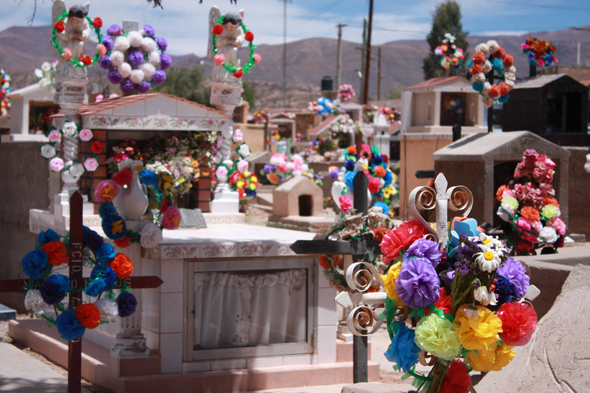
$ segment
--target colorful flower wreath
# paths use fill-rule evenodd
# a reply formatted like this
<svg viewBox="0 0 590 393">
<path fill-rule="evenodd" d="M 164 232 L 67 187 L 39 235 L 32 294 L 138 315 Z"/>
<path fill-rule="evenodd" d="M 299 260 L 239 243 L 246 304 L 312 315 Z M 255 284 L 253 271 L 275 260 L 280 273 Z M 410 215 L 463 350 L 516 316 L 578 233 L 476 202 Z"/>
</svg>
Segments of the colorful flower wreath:
<svg viewBox="0 0 590 393">
<path fill-rule="evenodd" d="M 53 127 L 46 133 L 49 143 L 41 146 L 40 151 L 42 156 L 49 161 L 49 168 L 54 172 L 68 172 L 76 178 L 80 177 L 86 171 L 93 172 L 98 168 L 99 164 L 98 156 L 104 148 L 102 143 L 94 138 L 94 135 L 90 129 L 83 129 L 78 132 L 78 126 L 74 123 L 70 121 L 65 121 L 60 130 Z M 88 143 L 88 150 L 91 152 L 92 156 L 85 159 L 83 164 L 76 160 L 67 161 L 60 157 L 58 157 L 59 153 L 59 146 L 61 146 L 62 150 L 73 149 L 73 146 L 68 146 L 69 142 L 62 140 L 62 137 L 67 137 L 74 138 L 73 144 L 78 144 L 78 139 Z"/>
<path fill-rule="evenodd" d="M 121 187 L 129 185 L 132 179 L 133 160 L 126 160 L 119 164 L 120 171 L 113 175 L 112 180 L 106 180 L 99 183 L 94 192 L 94 200 L 100 202 L 99 213 L 102 220 L 102 228 L 108 238 L 113 240 L 116 245 L 121 248 L 126 248 L 132 243 L 138 243 L 145 248 L 152 248 L 158 245 L 162 240 L 162 229 L 174 230 L 180 226 L 182 220 L 180 209 L 172 205 L 172 190 L 174 182 L 173 176 L 165 172 L 158 173 L 145 169 L 140 172 L 141 183 L 153 189 L 160 208 L 152 223 L 145 225 L 139 233 L 128 229 L 124 219 L 118 214 L 113 202 L 119 193 Z"/>
<path fill-rule="evenodd" d="M 244 160 L 236 161 L 235 167 L 231 169 L 231 174 L 228 181 L 234 190 L 238 191 L 241 200 L 247 197 L 256 197 L 256 190 L 260 184 L 256 175 L 248 170 L 248 162 Z"/>
<path fill-rule="evenodd" d="M 80 59 L 73 59 L 71 51 L 69 48 L 63 49 L 57 38 L 57 34 L 63 32 L 65 28 L 64 18 L 65 20 L 69 14 L 68 10 L 59 16 L 53 26 L 51 43 L 63 59 L 71 63 L 77 67 L 84 67 L 92 66 L 106 51 L 104 46 L 100 29 L 102 26 L 102 22 L 101 18 L 97 17 L 93 20 L 86 15 L 86 19 L 91 27 L 93 28 L 97 36 L 97 41 L 96 50 L 94 58 L 83 54 L 81 55 Z"/>
<path fill-rule="evenodd" d="M 401 123 L 401 114 L 397 109 L 386 107 L 384 107 L 380 109 L 381 114 L 383 114 L 389 122 L 390 123 Z"/>
<path fill-rule="evenodd" d="M 140 31 L 133 31 L 123 32 L 119 25 L 111 25 L 107 30 L 107 36 L 102 40 L 105 51 L 102 55 L 99 62 L 101 68 L 110 70 L 107 77 L 111 84 L 118 84 L 124 94 L 130 94 L 135 92 L 144 93 L 148 92 L 153 86 L 162 84 L 166 79 L 165 70 L 171 66 L 172 61 L 169 55 L 165 53 L 168 44 L 165 38 L 155 36 L 155 29 L 149 25 L 144 25 Z"/>
<path fill-rule="evenodd" d="M 355 91 L 353 87 L 348 84 L 344 84 L 339 87 L 338 93 L 342 102 L 347 102 L 351 100 L 355 95 Z"/>
<path fill-rule="evenodd" d="M 9 99 L 6 95 L 12 91 L 10 84 L 11 84 L 11 77 L 5 73 L 3 69 L 0 69 L 0 117 L 5 117 L 8 113 L 8 109 L 11 105 L 10 97 Z"/>
<path fill-rule="evenodd" d="M 133 263 L 125 254 L 116 252 L 112 245 L 105 242 L 99 234 L 84 226 L 83 231 L 83 247 L 91 253 L 86 262 L 92 267 L 91 275 L 84 289 L 71 288 L 69 277 L 61 274 L 51 274 L 54 267 L 64 268 L 68 264 L 70 257 L 70 234 L 63 237 L 52 230 L 42 231 L 38 236 L 38 242 L 34 250 L 26 254 L 21 263 L 24 272 L 29 278 L 26 288 L 25 307 L 47 321 L 49 327 L 56 326 L 62 338 L 69 341 L 76 341 L 84 335 L 86 329 L 93 329 L 102 324 L 116 321 L 117 317 L 128 317 L 135 312 L 137 301 L 126 281 L 133 271 Z M 63 301 L 68 293 L 78 293 L 82 291 L 90 298 L 95 298 L 94 303 L 88 302 L 79 305 L 70 310 Z M 57 318 L 46 316 L 44 310 L 52 305 Z M 121 289 L 117 297 L 114 289 Z"/>
<path fill-rule="evenodd" d="M 546 67 L 551 66 L 558 62 L 558 61 L 554 54 L 556 50 L 555 46 L 545 40 L 533 38 L 528 38 L 525 42 L 520 45 L 523 50 L 523 53 L 526 54 L 530 65 L 533 66 Z"/>
<path fill-rule="evenodd" d="M 441 65 L 446 69 L 448 69 L 452 66 L 456 69 L 460 68 L 462 60 L 464 59 L 463 48 L 457 48 L 455 42 L 456 38 L 452 35 L 450 33 L 446 33 L 441 45 L 437 46 L 434 52 Z"/>
<path fill-rule="evenodd" d="M 473 80 L 472 86 L 474 90 L 478 91 L 483 98 L 484 105 L 489 108 L 493 106 L 494 102 L 505 103 L 509 101 L 509 93 L 514 87 L 516 79 L 516 69 L 513 64 L 514 60 L 512 55 L 506 53 L 504 49 L 503 49 L 494 39 L 476 46 L 475 54 L 467 64 L 470 68 L 468 78 Z M 494 80 L 488 80 L 488 73 L 493 70 L 497 73 L 502 81 L 498 85 L 494 84 Z"/>
<path fill-rule="evenodd" d="M 214 61 L 216 65 L 221 65 L 236 78 L 241 78 L 244 73 L 249 73 L 251 68 L 259 64 L 261 60 L 260 56 L 253 51 L 257 47 L 253 44 L 254 34 L 248 30 L 243 22 L 241 23 L 241 27 L 244 32 L 245 38 L 249 43 L 250 55 L 248 60 L 243 67 L 237 67 L 230 64 L 226 63 L 225 55 L 218 53 L 218 49 L 216 44 L 217 36 L 223 33 L 223 26 L 224 16 L 221 16 L 213 27 L 212 32 L 212 42 L 214 57 Z"/>
</svg>

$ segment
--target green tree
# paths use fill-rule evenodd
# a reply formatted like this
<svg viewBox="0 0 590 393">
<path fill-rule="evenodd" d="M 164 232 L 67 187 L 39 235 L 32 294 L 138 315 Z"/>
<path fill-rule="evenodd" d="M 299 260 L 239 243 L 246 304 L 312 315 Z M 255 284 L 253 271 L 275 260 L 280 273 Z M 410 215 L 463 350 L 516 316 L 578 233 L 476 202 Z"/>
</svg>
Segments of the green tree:
<svg viewBox="0 0 590 393">
<path fill-rule="evenodd" d="M 462 28 L 460 5 L 453 0 L 447 0 L 437 6 L 433 16 L 432 28 L 427 37 L 427 41 L 430 47 L 430 51 L 427 57 L 423 61 L 423 67 L 424 75 L 426 80 L 436 77 L 441 77 L 446 75 L 446 70 L 441 66 L 434 53 L 435 48 L 441 44 L 444 37 L 445 33 L 449 33 L 456 37 L 455 43 L 458 48 L 462 48 L 465 57 L 460 68 L 456 69 L 452 67 L 449 70 L 449 75 L 465 75 L 467 70 L 466 63 L 469 58 L 468 51 L 468 43 L 466 39 L 468 32 L 464 32 Z"/>
<path fill-rule="evenodd" d="M 211 106 L 209 102 L 210 94 L 210 87 L 202 86 L 205 79 L 203 69 L 199 67 L 191 68 L 171 68 L 166 71 L 166 81 L 162 84 L 155 87 L 152 92 L 159 92 L 171 94 L 195 102 L 208 106 Z"/>
<path fill-rule="evenodd" d="M 259 96 L 254 87 L 246 81 L 243 81 L 243 95 L 242 93 L 243 100 L 248 102 L 249 104 L 249 108 L 255 108 L 256 106 L 256 101 L 259 97 Z"/>
</svg>

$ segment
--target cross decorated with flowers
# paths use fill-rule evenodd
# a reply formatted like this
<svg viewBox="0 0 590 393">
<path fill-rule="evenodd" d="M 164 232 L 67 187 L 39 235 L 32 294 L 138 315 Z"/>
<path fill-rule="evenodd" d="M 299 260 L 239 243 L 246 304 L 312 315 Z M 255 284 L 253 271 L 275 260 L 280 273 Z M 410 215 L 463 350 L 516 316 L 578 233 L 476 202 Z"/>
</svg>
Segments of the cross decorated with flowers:
<svg viewBox="0 0 590 393">
<path fill-rule="evenodd" d="M 82 206 L 83 202 L 81 194 L 77 191 L 70 198 L 70 213 L 69 254 L 66 248 L 61 257 L 63 262 L 69 263 L 68 291 L 64 292 L 62 298 L 69 292 L 69 301 L 67 309 L 62 309 L 61 316 L 70 311 L 73 317 L 69 322 L 72 329 L 77 328 L 83 332 L 87 326 L 78 322 L 90 318 L 86 312 L 78 312 L 81 306 L 97 308 L 92 304 L 83 304 L 82 292 L 96 282 L 96 277 L 85 278 L 82 274 L 84 252 L 84 236 Z M 77 393 L 81 391 L 82 342 L 80 334 L 76 339 L 68 339 L 68 393 Z M 163 282 L 158 276 L 137 276 L 135 277 L 121 277 L 111 289 L 120 289 L 124 291 L 130 288 L 137 289 L 158 288 Z M 0 292 L 29 292 L 43 287 L 49 280 L 30 278 L 32 279 L 0 280 Z M 132 303 L 133 310 L 137 303 L 134 296 L 127 292 L 121 292 L 127 295 L 124 300 Z M 119 315 L 124 318 L 123 308 L 119 305 Z M 51 325 L 56 322 L 42 315 Z M 103 322 L 100 316 L 94 327 Z M 50 266 L 46 266 L 45 273 L 50 272 Z M 38 299 L 39 304 L 45 304 L 43 299 Z M 66 277 L 59 275 L 51 275 L 50 277 Z"/>
</svg>

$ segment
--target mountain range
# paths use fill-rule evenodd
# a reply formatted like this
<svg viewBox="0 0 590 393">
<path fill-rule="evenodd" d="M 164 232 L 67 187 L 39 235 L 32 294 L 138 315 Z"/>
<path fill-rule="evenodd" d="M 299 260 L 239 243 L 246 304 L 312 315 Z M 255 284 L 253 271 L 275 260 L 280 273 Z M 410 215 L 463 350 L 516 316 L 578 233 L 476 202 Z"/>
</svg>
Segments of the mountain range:
<svg viewBox="0 0 590 393">
<path fill-rule="evenodd" d="M 57 54 L 50 47 L 51 25 L 37 27 L 10 27 L 0 32 L 0 67 L 13 76 L 13 88 L 18 88 L 35 81 L 31 71 L 40 66 L 43 61 L 55 59 Z M 312 85 L 307 87 L 299 86 L 295 89 L 307 96 L 314 94 L 324 75 L 335 76 L 337 40 L 329 38 L 312 38 L 287 43 L 287 81 L 289 90 L 293 90 L 296 84 Z M 425 40 L 404 40 L 388 42 L 380 46 L 382 51 L 381 72 L 382 80 L 381 91 L 383 95 L 391 89 L 400 89 L 423 81 L 422 60 L 429 53 L 429 46 Z M 586 62 L 586 56 L 590 51 L 590 32 L 569 29 L 550 32 L 534 32 L 532 36 L 548 40 L 557 47 L 556 56 L 562 65 L 576 65 L 578 56 L 578 42 L 580 42 L 580 62 L 583 66 Z M 258 92 L 265 95 L 276 89 L 280 89 L 283 78 L 282 60 L 283 46 L 262 44 L 255 49 L 262 59 L 260 65 L 254 68 L 251 73 L 244 76 L 245 80 L 257 81 L 256 85 L 269 87 L 270 91 Z M 522 53 L 520 45 L 529 35 L 519 36 L 500 36 L 488 37 L 468 36 L 469 47 L 467 52 L 472 53 L 477 44 L 493 38 L 509 53 L 514 55 L 518 77 L 527 77 L 529 70 L 526 58 Z M 361 84 L 358 72 L 361 67 L 361 55 L 360 44 L 343 40 L 342 45 L 342 82 L 351 84 L 358 92 Z M 206 75 L 210 75 L 213 60 L 190 54 L 173 57 L 173 67 L 202 67 Z M 371 97 L 377 97 L 377 62 L 374 58 L 371 63 Z M 242 48 L 240 58 L 247 59 L 247 48 Z M 376 57 L 378 47 L 373 47 L 372 53 Z M 275 94 L 273 101 L 278 101 L 280 94 Z M 91 74 L 99 74 L 104 71 L 95 70 Z M 91 54 L 90 44 L 86 49 Z M 271 101 L 265 104 L 273 106 Z"/>
</svg>

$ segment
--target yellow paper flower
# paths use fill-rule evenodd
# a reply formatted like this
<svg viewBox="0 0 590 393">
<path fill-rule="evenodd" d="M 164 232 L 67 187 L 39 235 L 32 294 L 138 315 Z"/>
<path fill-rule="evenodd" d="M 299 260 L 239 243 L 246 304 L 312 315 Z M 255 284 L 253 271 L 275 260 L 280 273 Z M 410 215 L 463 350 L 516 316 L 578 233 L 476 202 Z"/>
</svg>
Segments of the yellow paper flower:
<svg viewBox="0 0 590 393">
<path fill-rule="evenodd" d="M 517 200 L 513 197 L 503 197 L 501 201 L 502 204 L 505 204 L 511 207 L 515 210 L 518 209 L 519 204 Z"/>
<path fill-rule="evenodd" d="M 454 327 L 457 333 L 458 339 L 465 349 L 481 351 L 489 351 L 494 350 L 497 346 L 497 342 L 500 338 L 498 334 L 502 332 L 502 323 L 495 313 L 482 306 L 477 306 L 477 310 L 468 308 L 471 306 L 465 304 L 459 308 L 456 314 L 454 322 Z"/>
<path fill-rule="evenodd" d="M 457 335 L 453 327 L 453 323 L 447 319 L 439 317 L 436 313 L 430 313 L 429 315 L 421 319 L 416 328 L 415 333 L 415 342 L 418 347 L 427 352 L 439 358 L 446 360 L 452 360 L 459 356 L 461 350 Z"/>
<path fill-rule="evenodd" d="M 476 371 L 486 372 L 495 371 L 499 371 L 513 360 L 515 353 L 512 346 L 504 344 L 491 351 L 478 351 L 477 355 L 473 352 L 469 353 L 466 358 L 470 366 Z"/>
<path fill-rule="evenodd" d="M 560 212 L 560 209 L 556 206 L 548 204 L 548 205 L 543 206 L 542 210 L 541 211 L 542 216 L 546 218 L 546 219 L 550 219 L 558 216 Z"/>
<path fill-rule="evenodd" d="M 387 295 L 390 299 L 395 301 L 395 305 L 398 307 L 405 305 L 405 304 L 399 297 L 396 290 L 395 283 L 400 273 L 402 265 L 401 261 L 391 266 L 386 275 L 381 276 L 384 282 L 384 285 Z"/>
</svg>

